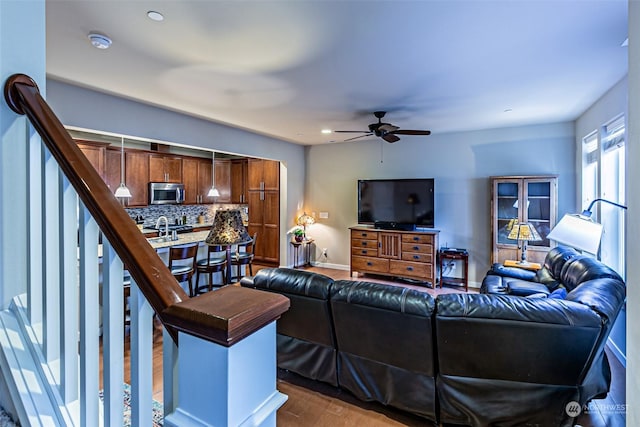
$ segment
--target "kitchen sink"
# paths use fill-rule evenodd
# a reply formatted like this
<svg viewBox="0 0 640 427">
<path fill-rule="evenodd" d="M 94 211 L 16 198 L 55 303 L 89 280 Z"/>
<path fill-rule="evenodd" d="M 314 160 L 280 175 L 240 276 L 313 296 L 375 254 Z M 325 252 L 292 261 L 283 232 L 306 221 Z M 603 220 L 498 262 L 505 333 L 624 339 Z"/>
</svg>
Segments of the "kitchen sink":
<svg viewBox="0 0 640 427">
<path fill-rule="evenodd" d="M 163 237 L 158 237 L 146 239 L 151 243 L 162 243 L 169 242 L 173 241 L 171 237 L 172 236 L 161 236 Z"/>
</svg>

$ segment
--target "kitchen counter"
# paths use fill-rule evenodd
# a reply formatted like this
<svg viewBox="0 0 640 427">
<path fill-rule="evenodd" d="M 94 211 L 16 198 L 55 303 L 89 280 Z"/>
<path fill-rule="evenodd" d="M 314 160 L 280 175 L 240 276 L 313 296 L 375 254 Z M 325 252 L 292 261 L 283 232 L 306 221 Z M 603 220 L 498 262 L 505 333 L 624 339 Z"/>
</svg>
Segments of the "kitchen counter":
<svg viewBox="0 0 640 427">
<path fill-rule="evenodd" d="M 198 231 L 178 234 L 178 240 L 168 241 L 158 241 L 154 238 L 147 239 L 152 247 L 155 249 L 167 248 L 172 246 L 176 246 L 199 242 L 204 242 L 209 233 L 209 229 L 205 231 Z"/>
</svg>

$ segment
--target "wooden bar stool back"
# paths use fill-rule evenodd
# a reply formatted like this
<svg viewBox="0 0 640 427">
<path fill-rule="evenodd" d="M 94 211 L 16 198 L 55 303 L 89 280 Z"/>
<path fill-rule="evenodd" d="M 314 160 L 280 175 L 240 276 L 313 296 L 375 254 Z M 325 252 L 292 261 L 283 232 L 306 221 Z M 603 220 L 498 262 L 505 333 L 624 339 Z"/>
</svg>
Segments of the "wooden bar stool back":
<svg viewBox="0 0 640 427">
<path fill-rule="evenodd" d="M 252 263 L 254 259 L 255 248 L 257 236 L 257 232 L 255 232 L 250 241 L 242 244 L 239 244 L 236 253 L 231 256 L 231 266 L 236 268 L 235 273 L 231 278 L 231 282 L 239 281 L 242 277 L 241 272 L 242 266 L 248 266 L 249 271 L 249 275 L 253 276 L 252 267 Z"/>
<path fill-rule="evenodd" d="M 227 266 L 226 250 L 226 246 L 220 245 L 209 245 L 208 251 L 206 259 L 199 260 L 196 265 L 196 284 L 194 292 L 191 296 L 195 296 L 213 289 L 213 286 L 219 287 L 226 284 L 226 277 L 225 270 Z M 208 274 L 207 286 L 201 286 L 199 281 L 200 273 Z M 221 272 L 221 280 L 219 284 L 213 284 L 213 274 Z"/>
<path fill-rule="evenodd" d="M 196 258 L 198 250 L 198 243 L 193 243 L 193 244 L 174 246 L 170 247 L 169 258 L 169 263 L 168 267 L 173 275 L 179 283 L 188 282 L 189 286 L 189 293 L 193 295 L 193 285 L 192 280 L 195 270 Z"/>
</svg>

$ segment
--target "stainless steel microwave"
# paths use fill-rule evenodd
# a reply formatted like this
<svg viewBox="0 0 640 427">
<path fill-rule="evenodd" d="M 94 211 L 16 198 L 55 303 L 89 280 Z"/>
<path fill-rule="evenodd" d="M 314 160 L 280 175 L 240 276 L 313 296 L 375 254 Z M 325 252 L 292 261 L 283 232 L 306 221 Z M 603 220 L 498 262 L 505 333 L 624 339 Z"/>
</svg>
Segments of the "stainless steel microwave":
<svg viewBox="0 0 640 427">
<path fill-rule="evenodd" d="M 149 182 L 149 204 L 153 205 L 168 204 L 180 204 L 184 202 L 185 196 L 184 184 L 178 183 L 167 183 Z"/>
</svg>

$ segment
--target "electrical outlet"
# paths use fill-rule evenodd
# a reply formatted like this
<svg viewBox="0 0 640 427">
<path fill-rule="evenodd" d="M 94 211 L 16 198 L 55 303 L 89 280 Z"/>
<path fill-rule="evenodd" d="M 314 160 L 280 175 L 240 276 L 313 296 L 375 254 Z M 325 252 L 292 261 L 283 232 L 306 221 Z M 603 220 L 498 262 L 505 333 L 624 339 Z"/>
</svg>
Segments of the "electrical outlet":
<svg viewBox="0 0 640 427">
<path fill-rule="evenodd" d="M 327 252 L 327 248 L 323 248 L 322 251 L 322 255 L 325 259 L 326 258 L 328 257 Z"/>
</svg>

